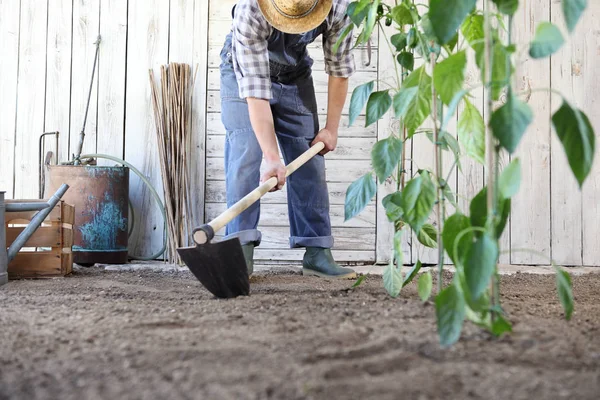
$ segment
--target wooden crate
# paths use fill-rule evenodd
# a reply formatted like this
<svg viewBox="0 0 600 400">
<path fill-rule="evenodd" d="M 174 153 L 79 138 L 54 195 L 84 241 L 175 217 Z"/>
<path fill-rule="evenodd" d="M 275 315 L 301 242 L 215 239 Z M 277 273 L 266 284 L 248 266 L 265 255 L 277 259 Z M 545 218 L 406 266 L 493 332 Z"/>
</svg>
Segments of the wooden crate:
<svg viewBox="0 0 600 400">
<path fill-rule="evenodd" d="M 9 279 L 34 278 L 41 278 L 63 276 L 70 274 L 72 270 L 73 260 L 72 248 L 73 240 L 74 207 L 60 200 L 41 225 L 29 239 L 19 253 L 8 265 L 8 271 Z M 23 230 L 25 226 L 38 211 L 29 211 L 27 212 L 6 212 L 6 226 L 7 246 L 9 246 Z M 18 202 L 31 202 L 36 200 L 6 200 L 7 204 Z"/>
</svg>

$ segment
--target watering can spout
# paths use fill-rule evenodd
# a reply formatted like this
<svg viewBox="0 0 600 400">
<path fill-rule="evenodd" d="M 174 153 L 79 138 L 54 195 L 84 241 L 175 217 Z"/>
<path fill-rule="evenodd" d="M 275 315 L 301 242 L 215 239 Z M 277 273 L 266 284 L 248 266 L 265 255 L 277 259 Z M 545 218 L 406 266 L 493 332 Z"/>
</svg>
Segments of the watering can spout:
<svg viewBox="0 0 600 400">
<path fill-rule="evenodd" d="M 45 203 L 36 202 L 28 203 L 18 203 L 4 204 L 4 192 L 0 192 L 0 285 L 7 282 L 7 267 L 17 254 L 54 208 L 69 188 L 68 184 L 63 184 L 51 198 Z M 33 211 L 39 210 L 37 214 L 33 217 L 27 227 L 23 230 L 6 251 L 5 211 Z"/>
</svg>

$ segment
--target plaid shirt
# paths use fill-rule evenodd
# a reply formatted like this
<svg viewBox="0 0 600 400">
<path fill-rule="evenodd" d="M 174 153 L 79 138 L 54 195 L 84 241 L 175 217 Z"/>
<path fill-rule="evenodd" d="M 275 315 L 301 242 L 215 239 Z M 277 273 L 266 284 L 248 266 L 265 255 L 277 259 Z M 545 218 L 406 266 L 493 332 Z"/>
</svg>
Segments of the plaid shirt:
<svg viewBox="0 0 600 400">
<path fill-rule="evenodd" d="M 238 82 L 240 99 L 250 97 L 264 99 L 272 99 L 268 47 L 268 40 L 274 29 L 263 16 L 255 0 L 240 0 L 236 7 L 232 30 L 232 56 L 234 69 Z M 346 12 L 350 0 L 334 0 L 332 9 L 326 19 L 327 28 L 323 34 L 323 46 L 326 74 L 337 77 L 348 77 L 355 72 L 355 64 L 352 52 L 352 34 L 347 35 L 336 52 L 332 51 L 334 46 L 345 27 L 352 23 Z"/>
</svg>

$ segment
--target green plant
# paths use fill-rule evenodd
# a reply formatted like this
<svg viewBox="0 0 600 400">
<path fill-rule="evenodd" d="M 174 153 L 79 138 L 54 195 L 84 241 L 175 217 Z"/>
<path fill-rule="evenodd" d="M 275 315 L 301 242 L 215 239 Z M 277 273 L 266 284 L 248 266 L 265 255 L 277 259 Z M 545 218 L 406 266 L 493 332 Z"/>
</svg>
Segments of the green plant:
<svg viewBox="0 0 600 400">
<path fill-rule="evenodd" d="M 391 177 L 396 184 L 396 191 L 381 200 L 388 218 L 395 228 L 393 256 L 383 274 L 384 287 L 392 297 L 398 296 L 402 288 L 416 276 L 421 266 L 420 260 L 406 275 L 402 270 L 403 264 L 401 246 L 403 233 L 412 229 L 422 245 L 438 249 L 438 284 L 435 302 L 439 336 L 442 345 L 451 345 L 459 339 L 464 321 L 468 319 L 497 335 L 510 331 L 511 327 L 500 305 L 498 272 L 499 240 L 510 214 L 511 199 L 518 191 L 521 178 L 519 159 L 515 158 L 500 172 L 499 151 L 514 152 L 533 119 L 533 112 L 511 85 L 516 48 L 511 35 L 513 16 L 519 5 L 519 0 L 484 0 L 484 11 L 476 7 L 477 0 L 430 0 L 428 4 L 415 4 L 408 0 L 397 0 L 392 4 L 377 0 L 360 0 L 350 3 L 347 12 L 353 22 L 344 33 L 344 37 L 355 27 L 360 31 L 355 45 L 366 43 L 376 30 L 394 57 L 395 80 L 380 82 L 385 89 L 376 91 L 374 81 L 359 86 L 353 91 L 350 103 L 350 124 L 366 108 L 366 124 L 370 126 L 389 112 L 400 122 L 398 131 L 374 145 L 371 153 L 373 170 L 348 187 L 346 199 L 346 220 L 356 216 L 376 194 L 378 180 L 380 184 Z M 554 129 L 564 148 L 572 171 L 580 186 L 589 174 L 594 156 L 595 136 L 587 116 L 568 102 L 559 92 L 551 92 L 563 98 L 563 104 L 552 117 Z M 465 155 L 485 165 L 488 184 L 471 201 L 467 214 L 454 203 L 456 213 L 446 218 L 445 204 L 455 197 L 445 181 Z M 415 135 L 426 135 L 435 145 L 435 166 L 432 171 L 419 169 L 411 176 L 404 150 Z M 539 25 L 529 48 L 531 58 L 549 57 L 563 45 L 564 39 L 559 29 L 548 21 Z M 558 294 L 568 320 L 574 308 L 569 274 L 556 265 Z M 561 0 L 568 29 L 572 31 L 587 5 L 587 0 Z M 473 53 L 484 84 L 474 87 L 465 87 L 465 73 L 468 52 Z M 469 99 L 473 90 L 484 86 L 487 108 L 493 111 L 486 121 Z M 453 281 L 443 289 L 443 266 L 446 253 L 456 268 Z M 419 281 L 419 296 L 428 299 L 431 288 L 431 277 L 423 274 Z M 456 114 L 460 104 L 463 108 L 457 127 L 458 140 L 449 132 L 448 123 Z M 442 155 L 447 151 L 455 158 L 451 171 L 443 171 Z M 492 102 L 499 99 L 504 92 L 507 101 L 495 110 Z M 427 223 L 435 211 L 436 224 Z M 536 88 L 532 91 L 549 93 L 549 89 Z M 396 33 L 387 35 L 391 28 Z"/>
</svg>

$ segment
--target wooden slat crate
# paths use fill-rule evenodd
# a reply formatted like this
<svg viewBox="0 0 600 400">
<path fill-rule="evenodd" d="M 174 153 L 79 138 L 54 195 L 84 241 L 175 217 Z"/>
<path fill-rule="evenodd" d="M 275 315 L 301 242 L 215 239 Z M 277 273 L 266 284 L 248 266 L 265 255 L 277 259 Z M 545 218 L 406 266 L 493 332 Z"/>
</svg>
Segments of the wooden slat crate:
<svg viewBox="0 0 600 400">
<path fill-rule="evenodd" d="M 71 273 L 73 262 L 72 246 L 73 240 L 74 207 L 60 200 L 42 224 L 29 239 L 19 253 L 8 265 L 8 271 L 9 279 L 34 278 L 65 276 Z M 6 212 L 6 226 L 7 246 L 9 246 L 23 230 L 25 226 L 38 211 L 30 211 L 26 212 Z M 31 202 L 36 200 L 7 200 L 6 203 L 23 202 Z"/>
</svg>

